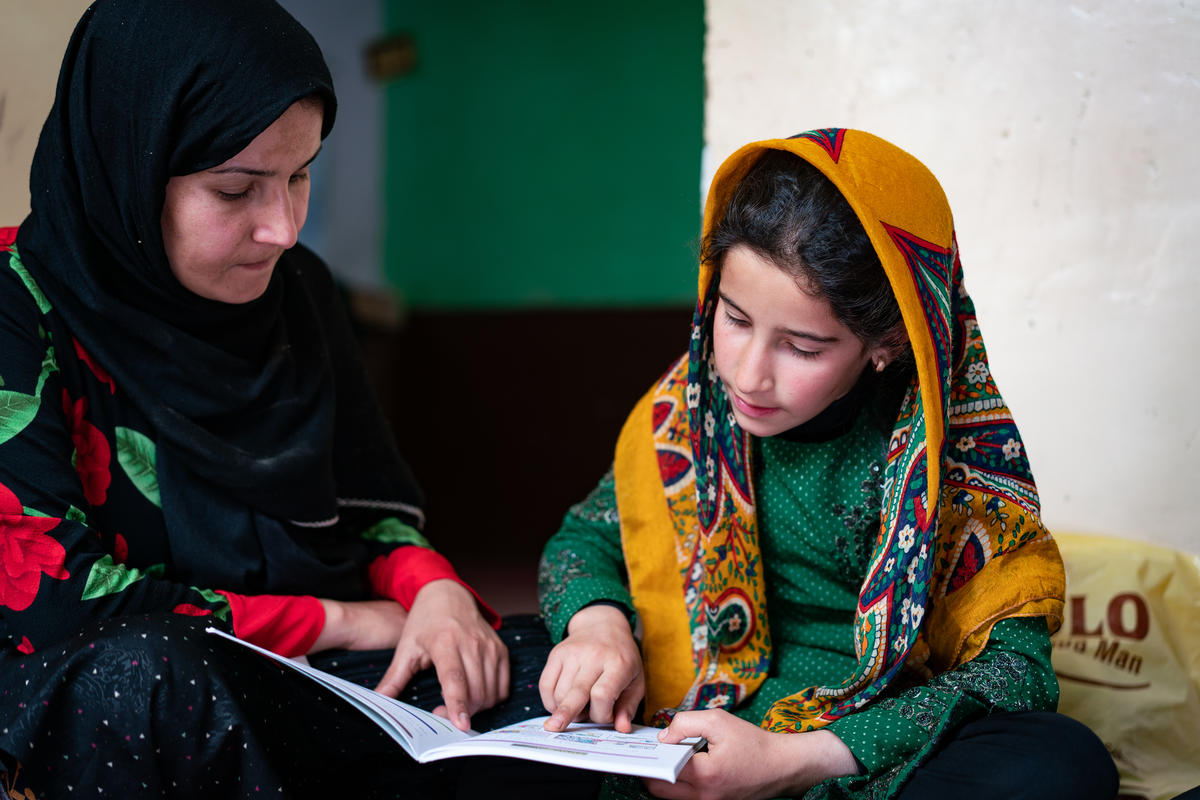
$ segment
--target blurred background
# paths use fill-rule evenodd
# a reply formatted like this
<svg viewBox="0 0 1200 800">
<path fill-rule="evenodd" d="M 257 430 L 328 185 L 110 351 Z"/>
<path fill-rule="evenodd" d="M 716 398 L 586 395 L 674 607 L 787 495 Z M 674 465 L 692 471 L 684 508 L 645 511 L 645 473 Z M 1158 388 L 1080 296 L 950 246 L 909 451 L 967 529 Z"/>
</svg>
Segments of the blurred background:
<svg viewBox="0 0 1200 800">
<path fill-rule="evenodd" d="M 312 215 L 303 237 L 328 260 L 346 288 L 382 399 L 401 446 L 428 493 L 429 538 L 506 611 L 532 609 L 537 554 L 569 505 L 583 498 L 608 466 L 620 424 L 634 401 L 686 345 L 701 209 L 708 177 L 728 154 L 747 141 L 832 126 L 865 128 L 909 149 L 940 177 L 954 209 L 962 257 L 997 379 L 1023 431 L 1051 530 L 1103 533 L 1200 553 L 1191 494 L 1200 480 L 1198 440 L 1200 253 L 1200 4 L 1192 0 L 937 3 L 930 0 L 746 0 L 613 0 L 605 4 L 463 0 L 282 0 L 322 43 L 339 91 L 339 120 L 316 166 Z M 28 209 L 28 166 L 69 32 L 86 2 L 0 0 L 0 224 L 18 224 Z"/>
</svg>

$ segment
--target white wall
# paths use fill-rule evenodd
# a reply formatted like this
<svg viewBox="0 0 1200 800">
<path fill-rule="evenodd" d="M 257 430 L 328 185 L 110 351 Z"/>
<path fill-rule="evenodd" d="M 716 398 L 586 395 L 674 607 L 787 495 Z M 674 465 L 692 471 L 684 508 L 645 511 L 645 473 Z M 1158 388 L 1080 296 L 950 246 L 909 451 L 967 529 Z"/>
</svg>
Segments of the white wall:
<svg viewBox="0 0 1200 800">
<path fill-rule="evenodd" d="M 89 4 L 89 0 L 0 0 L 0 227 L 19 225 L 29 211 L 29 168 L 40 130 L 52 103 L 60 63 L 68 40 L 78 18 Z"/>
<path fill-rule="evenodd" d="M 725 156 L 745 142 L 829 126 L 860 127 L 888 138 L 923 160 L 942 181 L 953 208 L 968 287 L 976 302 L 994 372 L 1024 434 L 1041 493 L 1045 518 L 1052 529 L 1110 533 L 1200 553 L 1200 527 L 1192 501 L 1200 494 L 1200 424 L 1194 409 L 1200 392 L 1200 91 L 1200 4 L 1194 0 L 1099 0 L 1071 3 L 1023 0 L 940 3 L 929 0 L 707 0 L 706 179 Z"/>
</svg>

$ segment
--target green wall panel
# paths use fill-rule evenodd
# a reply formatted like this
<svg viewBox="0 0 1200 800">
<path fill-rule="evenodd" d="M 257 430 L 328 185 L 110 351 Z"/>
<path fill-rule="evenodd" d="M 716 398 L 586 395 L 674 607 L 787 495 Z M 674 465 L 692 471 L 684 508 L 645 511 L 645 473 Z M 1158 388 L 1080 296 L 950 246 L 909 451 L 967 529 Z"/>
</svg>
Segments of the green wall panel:
<svg viewBox="0 0 1200 800">
<path fill-rule="evenodd" d="M 492 2 L 385 0 L 387 30 L 412 36 L 416 51 L 415 70 L 387 81 L 385 260 L 386 275 L 413 307 L 434 308 L 655 305 L 692 303 L 700 212 L 699 192 L 703 102 L 703 5 L 701 0 L 612 1 L 599 4 L 522 0 Z"/>
</svg>

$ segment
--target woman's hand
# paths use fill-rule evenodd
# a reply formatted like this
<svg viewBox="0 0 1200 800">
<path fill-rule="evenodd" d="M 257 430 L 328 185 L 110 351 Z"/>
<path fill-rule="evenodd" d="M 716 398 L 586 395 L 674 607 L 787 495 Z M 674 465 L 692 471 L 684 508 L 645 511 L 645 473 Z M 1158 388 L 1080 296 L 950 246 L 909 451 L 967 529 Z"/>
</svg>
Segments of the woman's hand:
<svg viewBox="0 0 1200 800">
<path fill-rule="evenodd" d="M 539 688 L 543 704 L 552 715 L 544 726 L 547 730 L 561 731 L 571 722 L 580 718 L 586 706 L 590 721 L 601 723 L 613 722 L 618 731 L 630 732 L 632 720 L 646 689 L 640 654 L 624 612 L 619 608 L 600 604 L 586 607 L 575 614 L 568 623 L 566 638 L 551 651 L 539 682 Z"/>
<path fill-rule="evenodd" d="M 308 652 L 313 653 L 329 649 L 365 650 L 394 648 L 401 639 L 408 613 L 400 604 L 390 600 L 355 601 L 351 602 L 319 599 L 325 613 L 325 623 L 320 634 Z"/>
<path fill-rule="evenodd" d="M 433 711 L 463 730 L 470 729 L 470 715 L 507 698 L 509 689 L 509 665 L 507 649 L 479 611 L 474 596 L 458 582 L 441 578 L 424 585 L 416 595 L 390 665 L 376 690 L 395 698 L 417 671 L 434 666 L 441 687 L 444 704 Z"/>
<path fill-rule="evenodd" d="M 687 763 L 675 784 L 646 778 L 645 783 L 652 794 L 664 798 L 687 798 L 691 800 L 717 800 L 721 798 L 755 799 L 799 796 L 824 779 L 857 773 L 857 764 L 850 751 L 835 734 L 827 730 L 789 734 L 768 732 L 723 710 L 680 712 L 658 736 L 663 743 L 677 743 L 686 738 L 702 735 L 708 742 L 707 752 L 696 753 Z"/>
</svg>

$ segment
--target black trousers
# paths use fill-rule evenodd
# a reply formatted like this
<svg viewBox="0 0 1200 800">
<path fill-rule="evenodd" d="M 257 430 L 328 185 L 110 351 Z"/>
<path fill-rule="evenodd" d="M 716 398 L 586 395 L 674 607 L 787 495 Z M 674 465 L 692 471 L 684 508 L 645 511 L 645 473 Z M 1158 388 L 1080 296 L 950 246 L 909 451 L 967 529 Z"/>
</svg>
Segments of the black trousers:
<svg viewBox="0 0 1200 800">
<path fill-rule="evenodd" d="M 1064 715 L 1048 712 L 997 713 L 965 724 L 908 780 L 898 798 L 905 800 L 1112 800 L 1118 792 L 1118 772 L 1107 750 L 1097 736 L 1084 725 Z"/>
<path fill-rule="evenodd" d="M 950 733 L 943 744 L 894 795 L 888 795 L 889 782 L 885 778 L 849 789 L 840 782 L 823 783 L 811 791 L 812 797 L 866 799 L 893 796 L 901 800 L 1113 800 L 1117 795 L 1118 777 L 1114 763 L 1100 740 L 1087 727 L 1063 715 L 1050 712 L 999 713 L 966 724 Z M 607 795 L 615 800 L 644 800 L 650 796 L 638 779 L 610 775 L 606 783 Z"/>
<path fill-rule="evenodd" d="M 0 652 L 0 786 L 6 796 L 62 797 L 277 798 L 446 798 L 517 794 L 534 785 L 538 797 L 585 797 L 596 793 L 600 775 L 504 759 L 454 759 L 421 766 L 363 716 L 305 678 L 238 645 L 204 632 L 205 619 L 166 614 L 124 618 L 97 624 L 69 640 L 29 655 Z M 507 621 L 501 632 L 510 653 L 513 682 L 509 701 L 472 719 L 478 731 L 543 713 L 536 683 L 551 643 L 539 617 L 523 617 Z M 352 653 L 328 653 L 312 659 L 315 666 L 374 687 L 389 664 L 390 652 Z M 442 702 L 435 674 L 430 669 L 416 677 L 402 698 L 429 709 Z"/>
</svg>

